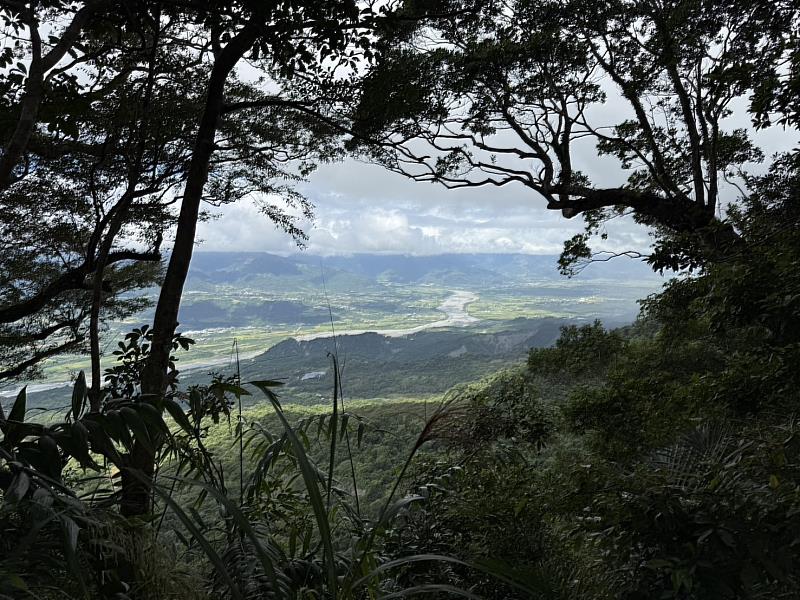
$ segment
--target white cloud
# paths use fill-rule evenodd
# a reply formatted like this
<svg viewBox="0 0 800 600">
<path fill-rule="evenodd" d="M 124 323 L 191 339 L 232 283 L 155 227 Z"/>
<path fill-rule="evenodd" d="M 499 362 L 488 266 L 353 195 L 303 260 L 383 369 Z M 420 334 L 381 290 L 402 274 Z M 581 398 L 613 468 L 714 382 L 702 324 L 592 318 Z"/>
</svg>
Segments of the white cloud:
<svg viewBox="0 0 800 600">
<path fill-rule="evenodd" d="M 523 186 L 450 190 L 431 184 L 415 183 L 379 167 L 351 161 L 321 167 L 301 189 L 316 206 L 315 222 L 303 224 L 309 236 L 308 249 L 309 253 L 325 255 L 363 252 L 415 254 L 505 252 L 537 254 L 560 252 L 564 240 L 583 229 L 581 219 L 565 220 L 558 211 L 547 211 L 542 200 Z M 264 251 L 287 254 L 297 250 L 289 236 L 279 230 L 250 202 L 224 207 L 219 218 L 200 225 L 201 250 Z M 610 225 L 610 239 L 606 247 L 622 249 L 648 247 L 646 231 L 628 220 L 622 219 Z"/>
<path fill-rule="evenodd" d="M 324 255 L 375 252 L 425 254 L 449 252 L 490 252 L 559 253 L 565 240 L 583 229 L 581 218 L 566 220 L 556 211 L 547 210 L 542 199 L 523 185 L 448 190 L 436 184 L 414 182 L 377 166 L 347 159 L 341 163 L 322 165 L 300 189 L 316 206 L 316 221 L 302 224 L 309 235 L 308 252 Z M 252 204 L 242 203 L 224 208 L 224 214 L 217 220 L 200 224 L 199 231 L 203 250 L 241 250 L 291 253 L 297 248 L 287 235 L 273 226 Z M 593 142 L 587 140 L 576 144 L 574 164 L 600 186 L 613 186 L 623 184 L 627 176 L 612 157 L 598 157 Z M 599 250 L 645 250 L 651 242 L 646 230 L 628 218 L 619 218 L 608 225 L 608 241 L 596 243 Z M 791 148 L 798 141 L 778 127 L 751 133 L 767 155 Z M 613 124 L 629 116 L 626 106 L 609 88 L 609 100 L 605 105 L 592 108 L 593 118 L 602 124 Z M 736 117 L 727 122 L 728 128 L 749 126 L 741 106 L 737 106 Z M 757 172 L 765 166 L 752 165 Z"/>
</svg>

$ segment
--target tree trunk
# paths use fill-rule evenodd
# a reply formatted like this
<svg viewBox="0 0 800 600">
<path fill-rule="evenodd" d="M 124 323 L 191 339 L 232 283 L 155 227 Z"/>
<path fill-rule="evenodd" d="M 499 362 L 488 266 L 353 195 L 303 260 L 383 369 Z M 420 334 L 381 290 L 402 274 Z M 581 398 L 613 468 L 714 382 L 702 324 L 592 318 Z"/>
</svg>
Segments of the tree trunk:
<svg viewBox="0 0 800 600">
<path fill-rule="evenodd" d="M 154 315 L 151 349 L 142 373 L 141 390 L 143 395 L 153 397 L 164 395 L 167 384 L 167 371 L 182 293 L 192 255 L 199 211 L 224 100 L 224 91 L 227 77 L 256 39 L 259 27 L 251 22 L 240 31 L 220 52 L 216 58 L 209 80 L 205 107 L 198 130 L 181 205 L 174 244 Z M 135 442 L 128 468 L 137 470 L 146 480 L 140 483 L 131 477 L 123 478 L 123 513 L 127 515 L 145 514 L 150 511 L 150 496 L 149 489 L 154 471 L 154 453 Z M 158 447 L 160 440 L 153 440 L 154 449 Z"/>
<path fill-rule="evenodd" d="M 95 12 L 102 6 L 102 2 L 89 2 L 77 12 L 63 33 L 61 38 L 46 55 L 42 56 L 42 44 L 38 30 L 38 22 L 33 14 L 27 15 L 26 21 L 30 30 L 32 56 L 24 91 L 19 110 L 17 125 L 0 158 L 0 190 L 7 188 L 13 181 L 13 171 L 25 153 L 35 128 L 39 109 L 44 95 L 44 74 L 56 65 L 74 45 L 81 31 Z"/>
</svg>

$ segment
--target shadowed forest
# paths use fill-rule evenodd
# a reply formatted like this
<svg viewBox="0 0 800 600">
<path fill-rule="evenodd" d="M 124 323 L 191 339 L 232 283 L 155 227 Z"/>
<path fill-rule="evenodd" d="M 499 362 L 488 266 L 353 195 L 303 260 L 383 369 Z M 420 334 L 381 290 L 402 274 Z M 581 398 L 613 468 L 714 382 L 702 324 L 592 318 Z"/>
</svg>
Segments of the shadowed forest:
<svg viewBox="0 0 800 600">
<path fill-rule="evenodd" d="M 308 599 L 479 598 L 492 599 L 791 599 L 800 597 L 800 11 L 793 0 L 230 0 L 0 0 L 0 599 Z M 302 187 L 326 164 L 354 170 L 365 163 L 421 189 L 473 190 L 503 218 L 502 194 L 523 189 L 533 211 L 550 212 L 572 228 L 559 257 L 515 254 L 400 256 L 385 252 L 318 258 L 300 252 L 313 238 L 314 204 Z M 203 253 L 198 228 L 246 201 L 298 247 L 289 258 L 260 252 Z"/>
</svg>

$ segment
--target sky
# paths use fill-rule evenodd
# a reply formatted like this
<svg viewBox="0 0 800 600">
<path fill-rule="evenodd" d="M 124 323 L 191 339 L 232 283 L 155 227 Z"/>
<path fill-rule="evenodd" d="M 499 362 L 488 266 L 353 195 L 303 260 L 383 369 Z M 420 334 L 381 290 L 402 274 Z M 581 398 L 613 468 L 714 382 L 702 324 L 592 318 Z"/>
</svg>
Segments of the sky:
<svg viewBox="0 0 800 600">
<path fill-rule="evenodd" d="M 523 187 L 483 188 L 464 190 L 449 190 L 434 184 L 413 182 L 377 166 L 349 160 L 323 166 L 300 188 L 315 206 L 315 221 L 302 223 L 308 235 L 307 253 L 324 255 L 362 252 L 416 254 L 435 254 L 451 252 L 514 252 L 533 254 L 551 254 L 559 252 L 566 236 L 571 236 L 582 228 L 580 220 L 566 221 L 559 213 L 544 209 L 542 200 Z M 199 236 L 203 241 L 200 250 L 240 250 L 286 253 L 296 249 L 288 235 L 279 231 L 248 201 L 224 207 L 221 218 L 200 225 Z M 641 243 L 641 233 L 633 229 L 627 234 Z"/>
<path fill-rule="evenodd" d="M 422 255 L 449 253 L 502 253 L 557 254 L 562 250 L 564 240 L 583 230 L 582 218 L 564 219 L 559 211 L 546 210 L 544 200 L 520 184 L 451 190 L 437 184 L 415 182 L 377 166 L 350 159 L 339 163 L 323 165 L 298 187 L 315 206 L 315 221 L 301 223 L 309 238 L 305 252 L 316 255 L 364 253 L 388 253 Z M 244 201 L 224 207 L 216 219 L 199 224 L 200 251 L 264 251 L 288 255 L 299 250 L 289 236 L 276 228 L 251 202 Z M 650 240 L 647 230 L 625 216 L 607 225 L 608 241 L 595 241 L 594 249 L 618 251 L 628 250 L 647 251 Z M 575 166 L 589 175 L 596 185 L 622 185 L 627 176 L 612 158 L 598 157 L 592 145 L 587 144 L 576 151 Z M 774 152 L 788 150 L 797 145 L 797 134 L 774 128 L 752 134 L 768 156 Z M 617 122 L 626 117 L 624 108 L 612 101 L 602 108 L 604 121 Z M 728 127 L 741 127 L 749 124 L 733 122 Z"/>
</svg>

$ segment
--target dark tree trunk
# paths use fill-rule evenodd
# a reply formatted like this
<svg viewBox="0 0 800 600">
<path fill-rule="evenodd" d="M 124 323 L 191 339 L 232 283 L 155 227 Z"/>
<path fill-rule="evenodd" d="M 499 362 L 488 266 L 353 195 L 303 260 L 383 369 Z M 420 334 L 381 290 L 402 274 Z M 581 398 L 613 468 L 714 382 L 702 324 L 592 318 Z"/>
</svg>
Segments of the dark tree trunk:
<svg viewBox="0 0 800 600">
<path fill-rule="evenodd" d="M 142 372 L 141 389 L 144 396 L 161 396 L 167 387 L 167 372 L 173 337 L 178 324 L 177 319 L 182 293 L 193 251 L 198 217 L 216 134 L 223 107 L 225 85 L 229 74 L 254 42 L 258 33 L 258 26 L 250 22 L 221 50 L 216 58 L 209 80 L 205 107 L 199 126 L 181 205 L 174 244 L 154 316 L 151 350 Z M 140 484 L 130 476 L 123 479 L 123 512 L 127 515 L 145 514 L 150 511 L 150 497 L 149 488 L 153 477 L 155 456 L 153 452 L 136 443 L 130 456 L 128 469 L 135 469 L 146 480 Z M 153 446 L 157 447 L 161 440 L 154 440 Z"/>
<path fill-rule="evenodd" d="M 13 181 L 13 171 L 24 155 L 36 126 L 38 113 L 44 94 L 44 77 L 46 72 L 57 64 L 75 43 L 82 29 L 97 10 L 102 6 L 102 2 L 91 2 L 77 12 L 59 40 L 46 55 L 42 56 L 42 44 L 38 30 L 38 22 L 32 13 L 27 15 L 25 20 L 30 30 L 32 58 L 22 99 L 20 103 L 17 125 L 0 158 L 0 190 L 7 188 Z"/>
</svg>

